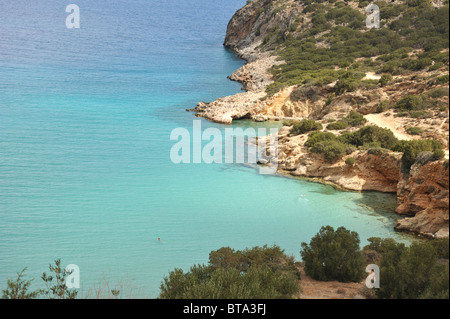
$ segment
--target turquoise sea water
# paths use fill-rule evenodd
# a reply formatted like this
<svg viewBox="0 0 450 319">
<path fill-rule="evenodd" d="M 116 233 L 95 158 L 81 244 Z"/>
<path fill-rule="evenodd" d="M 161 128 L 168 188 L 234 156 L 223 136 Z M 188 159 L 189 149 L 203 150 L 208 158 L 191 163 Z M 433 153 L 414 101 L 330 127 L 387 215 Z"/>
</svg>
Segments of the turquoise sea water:
<svg viewBox="0 0 450 319">
<path fill-rule="evenodd" d="M 372 235 L 407 240 L 393 231 L 395 196 L 374 193 L 364 194 L 338 191 L 329 186 L 277 176 L 261 176 L 255 168 L 234 164 L 196 164 L 176 165 L 171 162 L 169 155 L 174 142 L 169 139 L 171 131 L 179 126 L 192 130 L 193 114 L 185 111 L 201 102 L 240 92 L 240 85 L 225 78 L 244 63 L 222 47 L 228 20 L 246 1 L 240 0 L 89 1 L 75 0 L 81 11 L 81 29 L 66 29 L 66 3 L 54 0 L 28 1 L 0 1 L 0 289 L 4 289 L 7 278 L 13 278 L 18 270 L 28 266 L 27 276 L 36 278 L 34 285 L 40 286 L 39 277 L 56 258 L 61 258 L 64 265 L 76 264 L 80 267 L 83 295 L 105 277 L 113 287 L 120 282 L 132 283 L 134 297 L 156 297 L 163 277 L 176 267 L 187 269 L 193 264 L 207 262 L 209 251 L 225 246 L 241 249 L 258 245 L 277 244 L 298 259 L 301 241 L 309 241 L 322 225 L 343 226 L 360 233 L 363 245 Z M 234 127 L 272 127 L 280 124 L 257 124 L 240 120 Z M 215 127 L 224 130 L 225 126 L 202 120 L 202 128 Z"/>
</svg>

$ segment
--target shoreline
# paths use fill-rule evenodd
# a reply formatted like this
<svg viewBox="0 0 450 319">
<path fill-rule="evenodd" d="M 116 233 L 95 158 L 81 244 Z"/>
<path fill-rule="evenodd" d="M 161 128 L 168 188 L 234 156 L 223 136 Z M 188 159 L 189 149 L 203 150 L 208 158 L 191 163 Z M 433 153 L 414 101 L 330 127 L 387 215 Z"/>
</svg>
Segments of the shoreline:
<svg viewBox="0 0 450 319">
<path fill-rule="evenodd" d="M 338 120 L 342 118 L 342 112 L 353 108 L 345 103 L 345 99 L 359 98 L 360 93 L 347 93 L 335 99 L 331 106 L 325 108 L 327 113 L 308 110 L 309 114 L 294 113 L 292 117 L 287 117 L 285 112 L 280 116 L 276 116 L 285 105 L 292 107 L 289 99 L 292 92 L 292 88 L 282 90 L 271 97 L 267 97 L 266 88 L 273 83 L 273 75 L 267 70 L 277 64 L 282 64 L 272 50 L 258 50 L 262 42 L 261 37 L 253 35 L 251 30 L 242 30 L 250 20 L 253 24 L 254 13 L 247 4 L 237 12 L 230 20 L 223 45 L 225 49 L 244 61 L 244 65 L 226 77 L 231 81 L 240 82 L 242 92 L 229 96 L 222 97 L 207 103 L 201 102 L 193 109 L 186 110 L 194 112 L 196 117 L 203 117 L 210 121 L 231 126 L 234 120 L 244 119 L 256 122 L 277 121 L 289 119 L 299 120 L 310 117 L 312 113 L 324 120 Z M 288 138 L 288 134 L 281 137 L 287 139 L 281 144 L 290 154 L 285 155 L 277 169 L 276 174 L 283 178 L 287 177 L 331 186 L 337 190 L 348 192 L 373 192 L 393 194 L 397 197 L 397 208 L 396 212 L 399 218 L 394 228 L 396 232 L 410 233 L 419 238 L 434 238 L 438 236 L 448 237 L 448 214 L 445 228 L 430 227 L 428 221 L 420 227 L 416 225 L 424 222 L 419 220 L 427 217 L 422 214 L 418 221 L 410 221 L 423 212 L 432 215 L 431 208 L 425 205 L 421 211 L 409 212 L 407 205 L 416 205 L 410 198 L 415 196 L 412 178 L 402 176 L 399 155 L 386 154 L 385 161 L 390 157 L 391 166 L 383 162 L 383 156 L 378 156 L 378 166 L 363 164 L 350 168 L 343 165 L 328 165 L 321 161 L 325 168 L 311 163 L 319 159 L 308 156 L 308 152 L 297 145 L 303 145 L 305 139 Z M 423 83 L 406 83 L 402 80 L 398 85 L 387 89 L 388 95 L 399 91 L 405 94 L 411 90 L 423 90 Z M 361 159 L 367 160 L 372 156 L 359 151 L 353 155 Z M 372 102 L 362 107 L 368 114 L 372 114 Z M 329 92 L 329 88 L 323 87 L 322 94 Z M 383 166 L 384 171 L 380 175 L 379 166 Z M 340 111 L 331 111 L 332 106 Z M 298 148 L 289 148 L 296 143 Z M 435 198 L 430 198 L 430 207 Z M 437 219 L 431 216 L 431 223 Z M 427 231 L 419 231 L 422 226 Z M 291 153 L 297 153 L 297 156 L 290 156 Z M 440 184 L 439 179 L 432 182 Z M 403 205 L 401 213 L 397 210 Z M 386 95 L 382 89 L 377 90 L 382 93 Z M 446 217 L 438 216 L 440 220 Z M 309 162 L 301 164 L 300 161 Z M 346 182 L 350 187 L 345 187 Z M 363 170 L 369 170 L 367 174 Z"/>
</svg>

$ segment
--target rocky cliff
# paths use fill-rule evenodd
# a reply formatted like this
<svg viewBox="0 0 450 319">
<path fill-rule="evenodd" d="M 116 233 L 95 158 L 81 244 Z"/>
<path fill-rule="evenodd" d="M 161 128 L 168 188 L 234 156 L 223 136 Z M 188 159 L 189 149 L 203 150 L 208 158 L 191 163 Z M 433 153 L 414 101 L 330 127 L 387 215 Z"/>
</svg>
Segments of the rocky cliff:
<svg viewBox="0 0 450 319">
<path fill-rule="evenodd" d="M 374 113 L 382 101 L 388 101 L 392 104 L 410 94 L 419 95 L 430 89 L 430 79 L 449 73 L 441 62 L 431 61 L 430 63 L 439 67 L 428 68 L 412 67 L 407 70 L 393 71 L 391 80 L 381 84 L 382 71 L 391 72 L 390 60 L 383 66 L 384 62 L 388 57 L 381 56 L 366 57 L 363 49 L 351 66 L 335 65 L 332 70 L 324 69 L 324 76 L 320 75 L 321 60 L 332 56 L 327 51 L 333 52 L 332 42 L 336 41 L 336 37 L 325 38 L 335 29 L 346 25 L 343 18 L 354 15 L 356 20 L 348 20 L 349 24 L 357 22 L 363 24 L 366 16 L 365 8 L 356 1 L 335 3 L 295 0 L 257 0 L 251 1 L 235 13 L 228 25 L 224 45 L 248 62 L 244 66 L 232 74 L 229 78 L 242 84 L 245 92 L 232 97 L 224 97 L 216 101 L 199 103 L 193 110 L 197 115 L 219 123 L 229 124 L 234 120 L 245 118 L 258 121 L 307 118 L 322 119 L 340 119 L 351 110 L 356 110 L 364 114 Z M 299 65 L 305 69 L 305 80 L 295 72 L 296 62 L 303 55 L 289 54 L 294 61 L 285 61 L 283 51 L 301 52 L 306 44 L 315 46 L 317 52 L 323 51 L 323 55 L 317 56 L 309 52 L 310 58 L 306 57 L 308 62 L 314 59 L 319 60 L 315 64 Z M 359 78 L 349 84 L 360 83 L 356 88 L 345 88 L 337 93 L 340 78 L 348 76 L 345 72 L 355 70 Z M 323 32 L 314 31 L 318 15 L 323 19 L 330 19 Z M 420 58 L 423 49 L 418 49 L 402 55 L 409 56 L 411 61 L 405 60 L 405 65 Z M 356 29 L 363 35 L 368 29 L 362 26 Z M 444 62 L 448 54 L 448 48 L 442 51 Z M 397 7 L 402 6 L 404 1 L 395 0 Z M 333 15 L 342 15 L 339 19 L 331 20 Z M 353 43 L 343 41 L 343 45 L 349 47 Z M 303 44 L 302 38 L 314 41 Z M 401 10 L 394 5 L 391 10 Z M 346 59 L 338 56 L 337 61 Z M 319 68 L 316 73 L 312 73 L 315 68 Z M 283 76 L 284 66 L 287 74 Z M 435 6 L 444 6 L 441 2 Z M 448 87 L 448 79 L 444 86 Z"/>
<path fill-rule="evenodd" d="M 417 163 L 412 166 L 410 171 L 407 175 L 402 168 L 402 154 L 383 149 L 356 150 L 340 159 L 332 162 L 325 160 L 323 155 L 310 152 L 305 144 L 310 134 L 291 134 L 292 126 L 283 126 L 278 133 L 278 152 L 276 160 L 279 172 L 298 177 L 310 178 L 325 183 L 334 185 L 344 190 L 355 191 L 376 191 L 397 194 L 398 204 L 397 213 L 405 218 L 399 219 L 395 228 L 399 231 L 405 231 L 429 238 L 436 238 L 449 237 L 449 169 L 448 160 L 432 161 L 425 163 Z M 353 162 L 347 162 L 348 158 L 353 158 Z M 271 153 L 267 147 L 267 154 Z"/>
<path fill-rule="evenodd" d="M 244 92 L 209 102 L 201 102 L 192 110 L 199 116 L 220 123 L 231 124 L 233 120 L 250 119 L 257 121 L 315 119 L 325 124 L 342 119 L 353 110 L 365 115 L 374 123 L 393 130 L 398 139 L 432 138 L 440 141 L 444 148 L 448 148 L 449 125 L 448 101 L 448 40 L 442 40 L 430 51 L 429 39 L 448 38 L 448 6 L 440 1 L 434 1 L 426 7 L 414 8 L 419 5 L 401 0 L 378 3 L 382 10 L 380 35 L 372 38 L 364 25 L 365 9 L 358 1 L 335 2 L 307 0 L 251 0 L 233 16 L 229 23 L 224 44 L 248 62 L 228 78 L 242 83 Z M 291 126 L 283 126 L 279 133 L 278 167 L 280 172 L 287 172 L 292 175 L 318 179 L 352 191 L 376 191 L 397 193 L 399 204 L 397 212 L 406 218 L 399 220 L 396 229 L 432 237 L 448 237 L 448 167 L 441 161 L 413 166 L 408 177 L 402 174 L 401 153 L 358 149 L 338 161 L 330 163 L 320 154 L 311 153 L 305 145 L 308 134 L 291 135 Z M 397 103 L 409 95 L 428 102 L 402 112 L 395 108 Z M 420 41 L 403 32 L 407 27 L 422 37 Z M 411 126 L 419 133 L 413 136 L 406 132 Z M 345 163 L 348 157 L 353 157 L 354 164 Z M 427 20 L 428 30 L 421 29 Z M 404 16 L 415 17 L 405 21 Z M 422 18 L 419 12 L 427 12 Z M 406 46 L 406 41 L 415 47 Z"/>
<path fill-rule="evenodd" d="M 397 209 L 397 214 L 409 216 L 397 222 L 396 229 L 402 231 L 407 231 L 433 238 L 449 237 L 449 178 L 448 161 L 439 161 L 437 162 L 430 162 L 423 165 L 416 164 L 412 168 L 409 176 L 400 180 L 398 184 L 398 188 L 397 192 L 399 205 Z"/>
<path fill-rule="evenodd" d="M 307 147 L 304 144 L 308 138 L 308 134 L 296 135 L 290 135 L 291 127 L 284 126 L 279 132 L 278 139 L 278 156 L 277 161 L 279 170 L 287 172 L 294 176 L 313 178 L 335 185 L 343 189 L 353 191 L 377 191 L 389 193 L 395 193 L 397 190 L 397 185 L 401 177 L 401 154 L 387 151 L 357 150 L 338 161 L 330 163 L 324 159 L 323 155 L 309 152 Z M 346 159 L 351 157 L 356 160 L 353 165 L 346 164 Z"/>
</svg>

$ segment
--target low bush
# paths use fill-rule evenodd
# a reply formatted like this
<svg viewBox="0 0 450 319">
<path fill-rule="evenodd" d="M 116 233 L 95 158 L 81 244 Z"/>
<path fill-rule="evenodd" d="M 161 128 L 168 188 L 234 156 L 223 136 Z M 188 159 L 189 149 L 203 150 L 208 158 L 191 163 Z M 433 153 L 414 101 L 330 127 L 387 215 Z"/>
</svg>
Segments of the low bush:
<svg viewBox="0 0 450 319">
<path fill-rule="evenodd" d="M 400 111 L 415 111 L 422 110 L 426 109 L 429 105 L 428 101 L 427 100 L 424 96 L 418 95 L 407 95 L 407 96 L 399 100 L 394 106 L 394 108 Z"/>
<path fill-rule="evenodd" d="M 383 74 L 380 79 L 379 82 L 382 87 L 383 87 L 389 84 L 392 80 L 392 76 L 389 74 Z"/>
<path fill-rule="evenodd" d="M 377 113 L 381 113 L 387 111 L 389 109 L 390 103 L 388 100 L 385 100 L 381 101 L 377 107 L 376 112 Z"/>
<path fill-rule="evenodd" d="M 426 93 L 427 96 L 434 99 L 439 98 L 446 96 L 449 96 L 449 88 L 439 87 L 441 88 L 436 88 Z"/>
<path fill-rule="evenodd" d="M 396 144 L 399 140 L 394 136 L 393 132 L 387 129 L 372 125 L 368 125 L 363 127 L 357 131 L 350 133 L 344 133 L 338 138 L 341 142 L 353 145 L 358 147 L 370 143 L 376 143 L 380 147 L 388 149 L 392 149 Z"/>
<path fill-rule="evenodd" d="M 342 120 L 346 122 L 347 122 L 349 126 L 354 127 L 360 126 L 366 123 L 367 121 L 364 117 L 363 115 L 356 111 L 353 111 L 353 110 Z"/>
<path fill-rule="evenodd" d="M 438 62 L 430 66 L 428 70 L 430 71 L 434 71 L 439 69 L 445 65 L 441 62 Z"/>
<path fill-rule="evenodd" d="M 351 127 L 355 127 L 360 126 L 366 123 L 367 121 L 364 117 L 363 115 L 356 111 L 352 110 L 348 115 L 341 120 L 333 123 L 328 124 L 327 129 L 332 130 L 342 130 L 350 126 Z"/>
<path fill-rule="evenodd" d="M 347 128 L 348 127 L 348 123 L 344 121 L 340 120 L 342 121 L 337 121 L 333 123 L 328 124 L 327 127 L 328 130 L 342 130 Z"/>
<path fill-rule="evenodd" d="M 380 289 L 375 290 L 378 298 L 407 299 L 449 299 L 449 267 L 439 262 L 439 253 L 437 247 L 434 247 L 433 242 L 414 242 L 411 246 L 407 247 L 392 240 L 381 240 L 376 251 L 382 254 L 380 265 Z"/>
<path fill-rule="evenodd" d="M 423 132 L 423 130 L 417 127 L 410 127 L 406 129 L 406 132 L 410 135 L 421 135 Z"/>
<path fill-rule="evenodd" d="M 311 152 L 321 154 L 323 154 L 326 161 L 330 162 L 334 162 L 340 160 L 344 156 L 348 154 L 353 152 L 355 148 L 350 145 L 340 142 L 337 140 L 325 140 L 327 141 L 318 142 L 311 148 Z"/>
<path fill-rule="evenodd" d="M 322 130 L 323 128 L 322 124 L 313 120 L 305 119 L 306 120 L 299 121 L 294 123 L 291 132 L 291 134 L 297 135 L 302 134 L 313 131 Z"/>
<path fill-rule="evenodd" d="M 435 140 L 428 139 L 426 140 L 417 140 L 405 141 L 403 140 L 398 142 L 392 150 L 403 153 L 402 160 L 402 164 L 404 172 L 409 172 L 410 168 L 416 161 L 418 155 L 424 152 L 430 152 L 433 154 L 434 160 L 442 159 L 445 155 L 442 146 L 439 142 Z"/>
<path fill-rule="evenodd" d="M 296 121 L 291 119 L 289 120 L 287 120 L 283 121 L 283 125 L 286 126 L 292 126 Z"/>
<path fill-rule="evenodd" d="M 319 99 L 320 95 L 320 91 L 317 87 L 313 86 L 307 86 L 305 87 L 302 86 L 295 88 L 290 95 L 290 100 L 295 101 L 293 102 L 310 100 L 311 102 L 315 102 Z"/>
<path fill-rule="evenodd" d="M 436 78 L 431 79 L 428 83 L 429 86 L 441 85 L 444 84 L 449 83 L 449 75 L 447 74 Z"/>
<path fill-rule="evenodd" d="M 423 119 L 432 117 L 432 113 L 425 111 L 412 111 L 408 113 L 411 118 L 412 118 L 419 119 L 417 118 Z"/>
<path fill-rule="evenodd" d="M 210 252 L 209 265 L 195 265 L 187 273 L 180 269 L 176 269 L 163 279 L 160 289 L 159 299 L 264 299 L 286 299 L 291 298 L 299 292 L 298 282 L 300 275 L 292 257 L 287 256 L 278 246 L 270 247 L 256 247 L 242 251 L 236 251 L 228 247 L 224 247 L 216 251 Z"/>
<path fill-rule="evenodd" d="M 354 157 L 348 157 L 345 161 L 346 165 L 352 166 L 353 165 L 357 162 L 356 161 Z"/>
<path fill-rule="evenodd" d="M 317 131 L 310 133 L 309 137 L 305 144 L 308 147 L 314 147 L 317 143 L 325 141 L 334 140 L 336 140 L 336 137 L 333 133 L 329 132 L 324 132 Z"/>
</svg>

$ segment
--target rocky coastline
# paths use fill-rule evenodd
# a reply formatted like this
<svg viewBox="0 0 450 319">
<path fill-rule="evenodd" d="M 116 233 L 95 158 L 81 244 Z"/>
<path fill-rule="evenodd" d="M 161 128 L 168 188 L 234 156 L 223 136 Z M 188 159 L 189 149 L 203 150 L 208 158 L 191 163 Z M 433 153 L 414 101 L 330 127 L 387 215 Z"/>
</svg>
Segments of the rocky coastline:
<svg viewBox="0 0 450 319">
<path fill-rule="evenodd" d="M 262 49 L 265 39 L 275 27 L 289 27 L 304 8 L 293 0 L 284 1 L 282 8 L 271 5 L 271 9 L 267 9 L 271 1 L 260 0 L 249 3 L 238 11 L 229 22 L 224 45 L 246 61 L 245 65 L 228 77 L 243 84 L 243 92 L 232 96 L 223 97 L 209 103 L 201 102 L 192 110 L 196 115 L 218 123 L 229 124 L 238 119 L 250 119 L 256 121 L 314 119 L 324 124 L 341 119 L 353 110 L 369 117 L 375 113 L 397 123 L 397 127 L 406 127 L 408 123 L 423 127 L 425 132 L 420 136 L 411 136 L 406 138 L 432 138 L 438 140 L 448 152 L 448 133 L 449 121 L 448 110 L 434 113 L 431 119 L 416 119 L 394 118 L 389 111 L 377 111 L 381 101 L 388 100 L 395 102 L 409 94 L 421 94 L 427 91 L 427 79 L 434 75 L 430 72 L 395 76 L 395 81 L 382 87 L 377 86 L 370 90 L 358 90 L 341 94 L 330 100 L 335 83 L 319 86 L 289 86 L 270 96 L 266 92 L 266 88 L 273 83 L 273 75 L 269 70 L 273 67 L 284 63 L 274 51 Z M 324 160 L 323 155 L 311 153 L 305 145 L 309 134 L 290 135 L 291 127 L 285 124 L 278 133 L 278 156 L 277 160 L 279 172 L 293 176 L 309 178 L 335 185 L 342 189 L 352 191 L 375 191 L 397 194 L 398 204 L 397 213 L 404 218 L 398 220 L 395 230 L 412 233 L 427 238 L 442 238 L 449 237 L 449 184 L 448 159 L 421 164 L 414 164 L 409 175 L 402 172 L 401 154 L 390 151 L 376 152 L 358 149 L 333 164 Z M 349 165 L 345 160 L 351 156 L 355 160 L 355 164 Z M 377 75 L 366 73 L 368 79 L 380 79 Z M 407 136 L 406 132 L 398 130 L 397 134 Z M 448 95 L 443 100 L 448 104 Z M 435 70 L 438 75 L 441 70 Z M 448 83 L 444 87 L 448 90 Z"/>
</svg>

